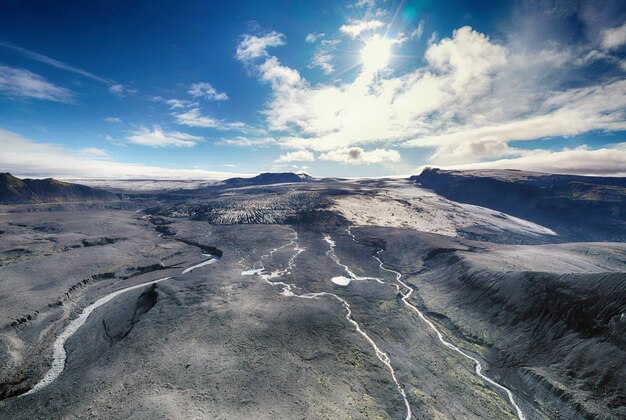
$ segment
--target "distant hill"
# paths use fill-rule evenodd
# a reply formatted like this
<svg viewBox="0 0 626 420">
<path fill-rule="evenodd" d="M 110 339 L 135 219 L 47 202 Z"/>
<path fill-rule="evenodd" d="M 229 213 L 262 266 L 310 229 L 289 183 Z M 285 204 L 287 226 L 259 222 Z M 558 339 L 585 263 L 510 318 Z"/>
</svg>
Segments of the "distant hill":
<svg viewBox="0 0 626 420">
<path fill-rule="evenodd" d="M 63 182 L 52 178 L 40 179 L 20 179 L 11 175 L 10 173 L 0 173 L 0 203 L 4 204 L 27 203 L 76 201 L 85 200 L 107 200 L 117 198 L 114 194 L 82 185 Z"/>
<path fill-rule="evenodd" d="M 290 172 L 285 172 L 283 173 L 262 173 L 254 177 L 248 178 L 231 178 L 223 181 L 223 184 L 230 187 L 239 187 L 261 185 L 265 185 L 285 183 L 303 182 L 312 179 L 308 174 L 297 174 Z"/>
<path fill-rule="evenodd" d="M 626 240 L 626 178 L 580 176 L 551 174 L 510 170 L 488 170 L 450 171 L 427 167 L 420 175 L 410 177 L 413 181 L 451 200 L 490 208 L 547 226 L 561 233 L 570 235 L 570 239 L 583 240 Z"/>
</svg>

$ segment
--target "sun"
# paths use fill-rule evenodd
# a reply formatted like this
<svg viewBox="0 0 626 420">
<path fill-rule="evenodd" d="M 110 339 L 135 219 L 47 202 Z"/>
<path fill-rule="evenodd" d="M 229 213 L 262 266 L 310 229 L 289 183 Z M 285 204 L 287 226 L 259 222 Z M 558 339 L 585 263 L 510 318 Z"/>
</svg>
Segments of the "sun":
<svg viewBox="0 0 626 420">
<path fill-rule="evenodd" d="M 392 40 L 376 35 L 365 42 L 365 44 L 361 51 L 361 61 L 365 69 L 372 71 L 376 71 L 385 67 L 386 67 L 391 57 L 391 52 Z"/>
</svg>

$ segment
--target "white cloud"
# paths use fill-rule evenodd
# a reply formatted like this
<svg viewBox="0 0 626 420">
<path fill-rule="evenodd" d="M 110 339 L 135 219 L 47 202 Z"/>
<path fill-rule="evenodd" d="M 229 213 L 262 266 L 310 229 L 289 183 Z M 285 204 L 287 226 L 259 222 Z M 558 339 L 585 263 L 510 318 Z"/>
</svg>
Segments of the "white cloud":
<svg viewBox="0 0 626 420">
<path fill-rule="evenodd" d="M 351 7 L 366 8 L 373 8 L 376 4 L 375 0 L 358 0 L 354 2 L 354 3 L 350 5 Z"/>
<path fill-rule="evenodd" d="M 229 99 L 228 95 L 223 92 L 218 92 L 210 83 L 204 82 L 199 82 L 191 85 L 190 90 L 187 92 L 195 98 L 200 97 L 209 100 L 220 101 L 224 101 Z"/>
<path fill-rule="evenodd" d="M 300 150 L 298 151 L 290 152 L 280 156 L 279 158 L 275 160 L 276 163 L 293 162 L 310 162 L 316 160 L 312 152 L 305 150 Z"/>
<path fill-rule="evenodd" d="M 456 31 L 453 37 L 433 45 L 427 54 L 431 66 L 429 70 L 420 69 L 402 76 L 387 78 L 374 78 L 374 74 L 364 71 L 352 82 L 311 87 L 294 69 L 281 65 L 276 57 L 269 57 L 260 68 L 261 79 L 270 81 L 274 90 L 274 96 L 263 113 L 271 130 L 295 130 L 300 136 L 300 140 L 291 140 L 290 144 L 322 151 L 362 144 L 385 141 L 397 142 L 412 135 L 445 129 L 447 124 L 468 118 L 478 96 L 489 91 L 494 72 L 506 62 L 506 52 L 503 47 L 490 43 L 488 38 L 466 27 Z"/>
<path fill-rule="evenodd" d="M 241 147 L 268 147 L 266 146 L 277 144 L 277 141 L 273 138 L 269 137 L 263 138 L 252 138 L 240 136 L 239 137 L 229 138 L 224 138 L 215 143 L 218 145 L 232 146 Z"/>
<path fill-rule="evenodd" d="M 626 129 L 624 108 L 626 108 L 626 79 L 603 86 L 593 86 L 585 88 L 570 89 L 550 97 L 543 104 L 542 113 L 518 120 L 504 122 L 494 125 L 486 125 L 478 128 L 460 127 L 449 133 L 411 140 L 404 143 L 405 147 L 439 147 L 438 151 L 434 156 L 437 163 L 448 164 L 461 163 L 451 154 L 446 155 L 444 148 L 475 147 L 480 144 L 491 144 L 492 149 L 497 142 L 503 147 L 511 140 L 533 140 L 548 137 L 573 136 L 595 130 L 617 131 Z M 477 158 L 498 156 L 493 154 L 467 154 L 465 161 L 470 161 Z"/>
<path fill-rule="evenodd" d="M 198 108 L 189 109 L 191 110 L 176 114 L 172 114 L 175 118 L 178 124 L 192 127 L 213 128 L 219 130 L 246 130 L 246 124 L 239 122 L 228 122 L 208 116 L 202 115 Z"/>
<path fill-rule="evenodd" d="M 75 67 L 52 58 L 17 46 L 6 42 L 0 42 L 0 47 L 12 50 L 23 56 L 33 60 L 38 61 L 57 68 L 74 73 L 87 78 L 106 84 L 117 85 L 117 83 L 110 79 L 104 78 L 79 68 Z"/>
<path fill-rule="evenodd" d="M 622 143 L 613 148 L 608 147 L 592 150 L 585 146 L 574 149 L 557 151 L 537 150 L 527 156 L 510 159 L 502 159 L 494 161 L 452 166 L 448 168 L 461 169 L 516 169 L 552 173 L 606 176 L 626 176 L 626 143 Z"/>
<path fill-rule="evenodd" d="M 236 48 L 236 55 L 237 59 L 243 62 L 247 62 L 256 58 L 268 56 L 267 49 L 270 47 L 280 46 L 285 44 L 284 35 L 277 32 L 273 31 L 268 34 L 260 37 L 248 34 L 244 35 L 242 40 Z"/>
<path fill-rule="evenodd" d="M 171 109 L 179 109 L 184 108 L 191 105 L 192 103 L 191 101 L 178 99 L 169 99 L 164 101 L 170 108 Z"/>
<path fill-rule="evenodd" d="M 417 28 L 411 32 L 410 37 L 412 39 L 418 39 L 418 40 L 422 38 L 424 31 L 424 21 L 420 21 Z"/>
<path fill-rule="evenodd" d="M 375 163 L 398 162 L 402 160 L 399 152 L 395 150 L 379 149 L 375 149 L 371 151 L 365 151 L 359 147 L 347 148 L 334 150 L 324 153 L 319 156 L 320 160 L 332 161 L 336 162 L 352 164 L 370 164 Z"/>
<path fill-rule="evenodd" d="M 0 94 L 12 97 L 32 98 L 37 99 L 68 103 L 73 101 L 74 97 L 73 93 L 68 89 L 55 85 L 39 75 L 24 69 L 0 65 Z"/>
<path fill-rule="evenodd" d="M 203 140 L 204 138 L 179 132 L 168 132 L 163 130 L 158 126 L 154 126 L 151 130 L 147 128 L 143 127 L 140 128 L 127 137 L 128 142 L 135 144 L 157 148 L 174 147 L 193 147 Z"/>
<path fill-rule="evenodd" d="M 114 84 L 109 87 L 109 91 L 114 94 L 117 95 L 122 95 L 124 92 L 125 91 L 124 86 L 123 86 L 119 84 Z"/>
<path fill-rule="evenodd" d="M 107 117 L 104 119 L 107 123 L 114 124 L 118 124 L 122 122 L 121 118 L 117 117 Z"/>
<path fill-rule="evenodd" d="M 604 30 L 601 34 L 601 45 L 604 49 L 608 50 L 612 50 L 617 49 L 626 44 L 626 21 L 621 26 Z"/>
<path fill-rule="evenodd" d="M 109 152 L 106 150 L 98 148 L 92 147 L 87 147 L 79 150 L 83 154 L 95 157 L 99 157 L 103 158 L 109 157 Z"/>
<path fill-rule="evenodd" d="M 546 50 L 530 51 L 495 42 L 468 26 L 455 30 L 452 36 L 433 43 L 426 49 L 424 66 L 400 75 L 391 72 L 377 76 L 363 70 L 351 81 L 311 85 L 294 69 L 284 65 L 276 57 L 270 56 L 258 67 L 259 79 L 271 83 L 273 94 L 263 111 L 269 130 L 288 134 L 277 137 L 277 143 L 283 147 L 323 152 L 319 159 L 343 162 L 355 162 L 346 151 L 369 144 L 429 148 L 430 163 L 444 165 L 455 165 L 479 161 L 528 156 L 531 152 L 511 146 L 508 142 L 578 135 L 594 130 L 611 131 L 626 130 L 626 80 L 592 80 L 586 87 L 564 89 L 561 77 L 572 66 L 576 72 L 581 64 L 575 64 L 576 51 L 551 44 Z M 400 155 L 387 155 L 393 159 Z"/>
<path fill-rule="evenodd" d="M 318 67 L 322 70 L 324 74 L 328 75 L 334 72 L 334 67 L 332 63 L 335 57 L 335 56 L 326 50 L 317 50 L 314 54 L 311 60 L 310 66 L 311 68 Z"/>
<path fill-rule="evenodd" d="M 325 37 L 325 33 L 323 33 L 314 32 L 306 35 L 305 40 L 306 42 L 311 43 L 315 43 L 318 39 L 323 38 Z"/>
<path fill-rule="evenodd" d="M 308 66 L 309 68 L 313 68 L 317 67 L 321 69 L 324 74 L 328 75 L 334 72 L 335 69 L 333 63 L 335 56 L 335 52 L 341 40 L 332 38 L 334 39 L 323 39 L 318 45 Z"/>
<path fill-rule="evenodd" d="M 369 20 L 354 20 L 349 24 L 343 25 L 338 29 L 343 33 L 354 39 L 358 37 L 362 33 L 378 29 L 386 25 L 382 21 L 375 19 L 371 19 Z"/>
<path fill-rule="evenodd" d="M 285 66 L 281 65 L 276 57 L 269 57 L 264 63 L 259 66 L 262 80 L 270 82 L 275 89 L 279 90 L 284 88 L 288 88 L 300 85 L 302 83 L 302 79 L 299 73 L 295 70 Z"/>
<path fill-rule="evenodd" d="M 35 142 L 16 133 L 0 129 L 0 167 L 16 176 L 81 178 L 140 178 L 163 179 L 222 179 L 237 176 L 246 176 L 247 174 L 212 171 L 166 168 L 130 163 L 123 163 L 108 159 L 93 159 L 56 145 Z"/>
</svg>

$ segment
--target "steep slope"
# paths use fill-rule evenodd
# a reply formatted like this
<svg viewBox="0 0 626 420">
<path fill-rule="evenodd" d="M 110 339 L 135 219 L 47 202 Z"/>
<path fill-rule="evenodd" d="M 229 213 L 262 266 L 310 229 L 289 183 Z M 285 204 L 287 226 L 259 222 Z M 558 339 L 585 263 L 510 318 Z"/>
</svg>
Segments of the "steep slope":
<svg viewBox="0 0 626 420">
<path fill-rule="evenodd" d="M 516 395 L 526 397 L 548 418 L 625 418 L 626 390 L 623 379 L 626 374 L 626 344 L 624 340 L 626 301 L 626 245 L 618 243 L 584 243 L 549 245 L 501 245 L 453 240 L 441 236 L 396 229 L 370 228 L 354 231 L 358 240 L 372 244 L 373 249 L 385 248 L 379 255 L 387 266 L 401 271 L 415 291 L 413 302 L 425 312 L 429 318 L 448 331 L 447 336 L 468 349 L 477 344 L 487 349 L 488 373 L 511 387 Z"/>
<path fill-rule="evenodd" d="M 72 201 L 87 200 L 105 200 L 114 199 L 115 195 L 109 192 L 88 187 L 83 185 L 67 183 L 50 178 L 40 180 L 36 179 L 20 179 L 11 175 L 10 173 L 0 173 L 0 203 L 6 204 L 19 203 Z"/>
<path fill-rule="evenodd" d="M 626 241 L 626 179 L 545 174 L 510 170 L 494 171 L 448 171 L 427 168 L 420 175 L 411 177 L 412 181 L 449 199 L 460 202 L 477 205 L 497 210 L 547 226 L 566 238 L 573 240 L 597 240 Z"/>
</svg>

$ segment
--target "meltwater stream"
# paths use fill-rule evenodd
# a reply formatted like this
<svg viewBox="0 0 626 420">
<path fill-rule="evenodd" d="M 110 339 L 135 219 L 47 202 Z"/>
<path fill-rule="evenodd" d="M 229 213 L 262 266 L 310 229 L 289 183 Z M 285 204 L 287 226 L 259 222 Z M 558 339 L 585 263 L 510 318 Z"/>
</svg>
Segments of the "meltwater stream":
<svg viewBox="0 0 626 420">
<path fill-rule="evenodd" d="M 402 300 L 405 305 L 415 312 L 422 321 L 427 324 L 432 331 L 436 334 L 440 342 L 446 347 L 454 351 L 475 364 L 475 371 L 478 376 L 492 386 L 506 393 L 510 403 L 513 407 L 519 420 L 526 420 L 524 413 L 516 402 L 512 391 L 482 373 L 482 365 L 480 361 L 446 340 L 443 335 L 431 321 L 415 306 L 408 301 L 414 290 L 402 280 L 402 274 L 395 270 L 387 268 L 379 257 L 375 254 L 374 258 L 378 261 L 380 269 L 394 274 L 396 278 L 396 282 L 409 292 L 403 293 L 397 284 L 393 285 L 402 296 Z M 335 256 L 335 260 L 339 265 L 343 266 L 348 274 L 356 280 L 363 279 L 369 279 L 371 278 L 360 277 L 356 276 L 348 267 L 340 263 L 338 257 Z M 348 227 L 348 233 L 354 242 L 358 242 Z M 326 241 L 330 243 L 334 253 L 334 241 L 325 238 Z M 377 253 L 378 255 L 384 250 L 380 249 Z"/>
<path fill-rule="evenodd" d="M 76 319 L 72 320 L 56 339 L 53 345 L 53 360 L 50 368 L 42 379 L 31 389 L 21 396 L 33 394 L 46 387 L 57 379 L 62 373 L 65 367 L 67 356 L 65 345 L 68 339 L 74 335 L 85 323 L 94 310 L 115 298 L 127 292 L 162 282 L 171 279 L 171 276 L 162 278 L 127 287 L 108 294 L 83 309 L 82 313 Z M 202 255 L 209 257 L 209 259 L 183 270 L 181 274 L 185 274 L 199 267 L 213 263 L 217 261 L 219 257 L 207 254 Z"/>
<path fill-rule="evenodd" d="M 346 311 L 346 319 L 356 330 L 370 345 L 373 349 L 378 359 L 387 367 L 398 390 L 403 399 L 406 409 L 406 420 L 410 419 L 412 415 L 410 405 L 408 399 L 404 390 L 400 384 L 396 376 L 395 371 L 387 354 L 381 350 L 372 338 L 362 329 L 360 325 L 352 316 L 352 309 L 347 301 L 334 293 L 324 292 L 297 294 L 293 292 L 295 286 L 281 281 L 273 280 L 291 272 L 294 266 L 295 258 L 306 250 L 300 247 L 297 241 L 299 236 L 296 231 L 291 228 L 291 238 L 290 242 L 280 247 L 274 249 L 261 257 L 260 261 L 254 264 L 253 268 L 243 271 L 242 275 L 246 276 L 253 275 L 259 275 L 264 281 L 273 286 L 282 286 L 282 295 L 304 299 L 316 299 L 327 296 L 337 300 L 343 305 Z M 268 273 L 264 273 L 263 261 L 265 261 L 275 253 L 293 245 L 294 254 L 289 260 L 286 268 Z M 331 247 L 327 254 L 337 263 L 343 266 L 353 277 L 354 273 L 340 263 L 334 254 L 333 250 L 334 244 L 329 236 L 324 238 Z M 358 278 L 358 280 L 380 280 L 372 278 Z"/>
</svg>

